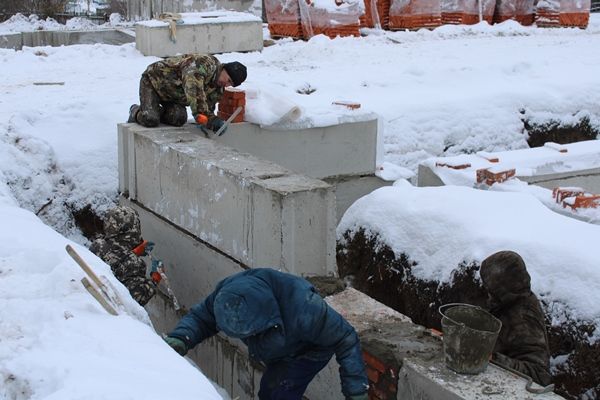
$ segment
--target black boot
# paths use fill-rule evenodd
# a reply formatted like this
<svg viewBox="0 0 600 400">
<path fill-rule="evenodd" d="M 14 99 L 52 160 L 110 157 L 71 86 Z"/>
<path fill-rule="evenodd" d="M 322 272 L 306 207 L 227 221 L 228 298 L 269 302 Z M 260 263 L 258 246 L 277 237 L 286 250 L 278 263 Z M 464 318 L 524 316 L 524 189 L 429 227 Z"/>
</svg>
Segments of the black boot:
<svg viewBox="0 0 600 400">
<path fill-rule="evenodd" d="M 137 123 L 137 121 L 136 117 L 138 112 L 140 108 L 140 106 L 136 104 L 134 104 L 130 107 L 129 114 L 128 123 Z"/>
</svg>

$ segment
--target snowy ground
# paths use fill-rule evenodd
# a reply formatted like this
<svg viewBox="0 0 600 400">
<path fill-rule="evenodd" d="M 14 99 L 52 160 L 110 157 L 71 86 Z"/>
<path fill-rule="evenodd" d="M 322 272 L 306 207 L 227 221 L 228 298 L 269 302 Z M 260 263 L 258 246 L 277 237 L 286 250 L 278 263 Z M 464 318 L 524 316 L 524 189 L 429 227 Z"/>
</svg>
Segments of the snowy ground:
<svg viewBox="0 0 600 400">
<path fill-rule="evenodd" d="M 133 316 L 106 317 L 77 281 L 82 275 L 63 250 L 67 240 L 44 226 L 32 212 L 70 239 L 85 245 L 85 240 L 73 226 L 68 213 L 89 203 L 99 213 L 113 206 L 117 196 L 117 163 L 116 124 L 126 119 L 129 106 L 136 101 L 140 73 L 157 58 L 143 56 L 130 44 L 121 46 L 92 45 L 0 51 L 0 241 L 0 397 L 21 399 L 32 393 L 45 398 L 75 398 L 91 385 L 103 387 L 97 398 L 166 398 L 159 394 L 176 386 L 182 398 L 217 398 L 202 376 L 167 348 L 145 323 L 142 311 L 129 304 Z M 363 38 L 328 39 L 320 35 L 307 42 L 282 40 L 258 53 L 218 55 L 222 61 L 239 60 L 248 66 L 249 77 L 244 87 L 268 90 L 300 105 L 304 115 L 320 115 L 336 100 L 360 101 L 363 110 L 379 112 L 385 129 L 385 160 L 414 171 L 421 160 L 434 156 L 482 150 L 493 151 L 526 147 L 519 110 L 567 118 L 577 111 L 589 112 L 595 125 L 600 115 L 600 51 L 600 15 L 594 14 L 588 30 L 524 28 L 510 21 L 496 26 L 443 27 L 431 32 L 380 32 L 372 30 Z M 108 268 L 88 253 L 84 254 L 108 275 Z M 145 360 L 148 369 L 137 368 L 136 358 Z M 10 28 L 0 23 L 0 32 Z"/>
</svg>

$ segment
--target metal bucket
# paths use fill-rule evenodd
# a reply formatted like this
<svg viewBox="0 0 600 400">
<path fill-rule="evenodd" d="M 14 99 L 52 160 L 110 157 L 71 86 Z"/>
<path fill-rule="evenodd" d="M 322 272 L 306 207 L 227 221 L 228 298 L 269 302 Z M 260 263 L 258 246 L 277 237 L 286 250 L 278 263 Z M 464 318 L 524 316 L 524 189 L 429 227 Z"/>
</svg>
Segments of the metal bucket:
<svg viewBox="0 0 600 400">
<path fill-rule="evenodd" d="M 460 374 L 478 374 L 485 370 L 493 350 L 502 325 L 501 321 L 496 318 L 488 312 L 476 306 L 459 303 L 450 303 L 439 307 L 439 311 L 442 316 L 443 348 L 446 366 Z"/>
</svg>

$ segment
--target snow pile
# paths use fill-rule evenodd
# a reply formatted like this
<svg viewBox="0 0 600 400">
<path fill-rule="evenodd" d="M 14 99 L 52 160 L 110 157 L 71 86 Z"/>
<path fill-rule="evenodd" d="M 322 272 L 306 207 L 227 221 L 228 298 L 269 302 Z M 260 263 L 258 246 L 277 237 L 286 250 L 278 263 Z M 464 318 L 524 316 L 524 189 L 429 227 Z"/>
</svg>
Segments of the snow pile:
<svg viewBox="0 0 600 400">
<path fill-rule="evenodd" d="M 177 393 L 177 399 L 221 399 L 207 378 L 164 343 L 149 324 L 147 314 L 129 295 L 126 289 L 116 281 L 107 265 L 83 248 L 76 246 L 79 253 L 99 275 L 105 275 L 117 289 L 125 304 L 126 312 L 116 317 L 107 314 L 86 291 L 80 282 L 84 273 L 64 250 L 68 241 L 45 225 L 34 215 L 12 204 L 2 184 L 0 188 L 0 219 L 4 228 L 0 230 L 0 380 L 0 399 L 26 399 L 31 398 L 58 399 L 167 399 Z"/>
<path fill-rule="evenodd" d="M 48 17 L 44 20 L 39 18 L 39 16 L 32 14 L 28 17 L 19 13 L 14 15 L 5 22 L 0 23 L 0 33 L 15 32 L 30 32 L 42 30 L 47 31 L 74 30 L 76 31 L 106 29 L 121 27 L 130 27 L 134 24 L 123 20 L 121 14 L 115 13 L 111 14 L 109 18 L 109 22 L 99 25 L 94 23 L 88 19 L 80 17 L 75 17 L 67 20 L 66 24 L 61 24 L 52 18 Z"/>
<path fill-rule="evenodd" d="M 411 269 L 417 278 L 447 282 L 453 270 L 462 262 L 480 262 L 492 253 L 502 250 L 514 250 L 523 256 L 532 278 L 532 289 L 548 302 L 556 301 L 567 306 L 573 318 L 600 321 L 600 270 L 596 267 L 600 256 L 600 226 L 584 223 L 552 212 L 533 197 L 526 194 L 488 191 L 452 186 L 418 188 L 399 180 L 395 186 L 382 188 L 360 199 L 347 210 L 337 229 L 338 239 L 343 240 L 343 233 L 365 229 L 367 233 L 379 235 L 380 242 L 390 247 L 398 257 L 402 252 L 418 264 Z"/>
</svg>

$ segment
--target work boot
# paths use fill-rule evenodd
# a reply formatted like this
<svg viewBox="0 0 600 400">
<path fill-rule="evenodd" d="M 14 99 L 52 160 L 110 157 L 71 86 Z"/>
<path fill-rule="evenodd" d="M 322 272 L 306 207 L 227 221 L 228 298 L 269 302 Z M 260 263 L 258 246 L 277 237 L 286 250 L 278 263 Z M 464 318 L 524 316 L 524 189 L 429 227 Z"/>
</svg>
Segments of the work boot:
<svg viewBox="0 0 600 400">
<path fill-rule="evenodd" d="M 136 104 L 132 104 L 130 108 L 129 113 L 128 123 L 133 123 L 133 122 L 137 123 L 137 121 L 136 117 L 138 112 L 140 108 L 140 106 Z"/>
</svg>

